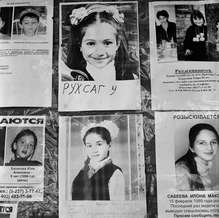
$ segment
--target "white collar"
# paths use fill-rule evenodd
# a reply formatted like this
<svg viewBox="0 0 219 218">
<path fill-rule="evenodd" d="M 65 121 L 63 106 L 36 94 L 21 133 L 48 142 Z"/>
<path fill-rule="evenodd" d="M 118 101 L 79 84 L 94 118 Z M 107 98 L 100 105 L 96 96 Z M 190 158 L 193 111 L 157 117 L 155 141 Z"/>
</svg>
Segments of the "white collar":
<svg viewBox="0 0 219 218">
<path fill-rule="evenodd" d="M 90 75 L 91 75 L 94 80 L 95 81 L 102 82 L 106 82 L 115 81 L 116 79 L 116 74 L 114 62 L 113 60 L 112 62 L 108 64 L 103 68 L 99 69 L 88 63 L 87 64 L 86 69 Z"/>
</svg>

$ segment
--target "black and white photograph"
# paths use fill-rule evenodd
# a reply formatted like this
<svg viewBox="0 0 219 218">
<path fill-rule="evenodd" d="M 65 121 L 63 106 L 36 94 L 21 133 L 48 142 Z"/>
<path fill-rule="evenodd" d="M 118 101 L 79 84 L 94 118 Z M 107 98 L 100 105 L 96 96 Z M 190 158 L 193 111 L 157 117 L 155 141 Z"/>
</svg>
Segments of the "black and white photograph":
<svg viewBox="0 0 219 218">
<path fill-rule="evenodd" d="M 1 159 L 0 168 L 0 174 L 2 175 L 0 178 L 0 192 L 5 194 L 0 194 L 0 201 L 39 201 L 43 201 L 44 179 L 45 134 L 45 123 L 46 121 L 45 116 L 0 116 L 0 161 Z"/>
<path fill-rule="evenodd" d="M 183 112 L 155 112 L 155 130 L 156 152 L 157 183 L 158 199 L 159 208 L 158 211 L 159 217 L 172 217 L 173 212 L 167 212 L 174 208 L 180 207 L 188 203 L 188 204 L 192 205 L 188 211 L 179 211 L 178 215 L 184 214 L 185 217 L 188 214 L 195 216 L 200 213 L 207 216 L 213 209 L 212 202 L 215 200 L 213 196 L 217 196 L 219 193 L 219 172 L 218 168 L 219 160 L 219 154 L 218 150 L 219 140 L 219 115 L 218 111 L 187 111 Z M 200 212 L 200 208 L 205 208 L 210 208 L 208 210 Z"/>
<path fill-rule="evenodd" d="M 61 125 L 60 146 L 59 144 L 60 154 L 60 184 L 61 204 L 67 203 L 74 206 L 79 200 L 82 205 L 90 204 L 94 205 L 96 201 L 100 201 L 112 206 L 110 202 L 119 202 L 124 205 L 128 202 L 131 208 L 131 202 L 135 203 L 136 207 L 140 210 L 137 214 L 145 213 L 143 204 L 145 197 L 144 158 L 141 137 L 137 138 L 137 134 L 141 135 L 141 116 L 119 115 L 106 115 L 104 116 L 65 117 L 61 117 L 60 123 Z M 96 207 L 98 211 L 102 209 Z"/>
<path fill-rule="evenodd" d="M 219 163 L 219 155 L 217 151 L 218 150 L 219 140 L 218 129 L 219 131 L 219 121 L 215 122 L 199 122 L 201 123 L 190 122 L 191 127 L 188 128 L 188 125 L 178 128 L 175 135 L 175 140 L 176 145 L 175 149 L 176 159 L 175 165 L 176 169 L 176 186 L 177 190 L 182 191 L 200 191 L 215 190 L 219 190 L 219 176 L 217 167 Z"/>
<path fill-rule="evenodd" d="M 24 6 L 20 7 L 18 6 L 14 8 L 13 33 L 13 40 L 37 40 L 37 41 L 46 39 L 47 29 L 47 8 L 44 6 Z"/>
<path fill-rule="evenodd" d="M 11 38 L 11 34 L 12 28 L 11 30 L 12 24 L 12 15 L 13 7 L 0 7 L 0 40 L 10 40 Z"/>
<path fill-rule="evenodd" d="M 176 5 L 176 14 L 177 36 L 177 46 L 178 60 L 189 61 L 209 61 L 208 46 L 208 25 L 206 19 L 205 5 L 200 4 L 196 5 Z"/>
<path fill-rule="evenodd" d="M 138 43 L 137 9 L 137 5 L 135 2 L 125 3 L 98 3 L 82 3 L 62 5 L 61 10 L 61 43 L 61 52 L 63 64 L 66 66 L 66 72 L 61 71 L 62 77 L 62 81 L 89 81 L 108 82 L 118 80 L 131 80 L 139 78 L 139 66 Z"/>
<path fill-rule="evenodd" d="M 176 44 L 177 46 L 176 33 L 176 21 L 175 6 L 171 5 L 165 5 L 161 6 L 156 6 L 154 12 L 156 16 L 155 24 L 156 28 L 156 35 L 157 51 L 158 61 L 172 61 L 177 60 L 177 51 Z"/>
<path fill-rule="evenodd" d="M 59 83 L 59 111 L 74 111 L 81 110 L 85 111 L 98 110 L 133 110 L 140 109 L 140 73 L 139 50 L 138 6 L 138 1 L 131 1 L 129 2 L 63 2 L 59 4 L 59 59 L 58 63 Z"/>
<path fill-rule="evenodd" d="M 5 165 L 8 166 L 42 166 L 43 164 L 43 147 L 44 149 L 43 142 L 43 127 L 8 127 L 7 130 L 5 148 Z"/>
<path fill-rule="evenodd" d="M 150 47 L 150 59 L 152 110 L 198 110 L 202 109 L 209 110 L 217 110 L 219 106 L 219 102 L 217 98 L 219 75 L 216 73 L 219 66 L 218 57 L 219 57 L 217 36 L 218 30 L 217 26 L 218 10 L 218 3 L 215 1 L 208 2 L 198 1 L 190 1 L 186 2 L 178 1 L 154 1 L 149 3 Z"/>
</svg>

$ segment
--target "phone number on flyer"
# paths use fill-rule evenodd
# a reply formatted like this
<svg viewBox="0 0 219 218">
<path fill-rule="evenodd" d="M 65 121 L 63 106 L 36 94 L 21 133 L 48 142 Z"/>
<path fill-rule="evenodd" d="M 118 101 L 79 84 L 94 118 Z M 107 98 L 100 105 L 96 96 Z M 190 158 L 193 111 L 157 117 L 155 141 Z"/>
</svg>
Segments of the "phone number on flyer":
<svg viewBox="0 0 219 218">
<path fill-rule="evenodd" d="M 26 199 L 31 199 L 32 198 L 32 194 L 10 194 L 12 195 L 6 194 L 0 194 L 1 201 L 2 200 L 7 200 L 11 199 L 11 200 Z"/>
</svg>

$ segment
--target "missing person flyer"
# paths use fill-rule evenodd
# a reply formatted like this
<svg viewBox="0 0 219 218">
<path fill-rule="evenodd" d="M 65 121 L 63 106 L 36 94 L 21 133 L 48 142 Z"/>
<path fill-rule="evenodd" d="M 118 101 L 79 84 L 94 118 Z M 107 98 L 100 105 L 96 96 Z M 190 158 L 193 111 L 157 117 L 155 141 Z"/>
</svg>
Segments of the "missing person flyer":
<svg viewBox="0 0 219 218">
<path fill-rule="evenodd" d="M 102 116 L 86 116 L 80 117 L 61 116 L 59 122 L 60 129 L 59 140 L 59 209 L 61 218 L 71 217 L 78 218 L 84 217 L 91 218 L 93 217 L 100 218 L 106 217 L 109 218 L 134 218 L 132 217 L 141 218 L 146 217 L 145 167 L 144 160 L 143 129 L 142 125 L 143 119 L 141 115 L 104 115 Z"/>
<path fill-rule="evenodd" d="M 217 110 L 219 107 L 218 93 L 219 89 L 219 29 L 219 3 L 215 0 L 210 1 L 164 1 L 160 2 L 156 1 L 149 4 L 150 30 L 150 51 L 152 98 L 152 110 L 158 110 Z"/>
<path fill-rule="evenodd" d="M 45 123 L 46 121 L 44 116 L 0 116 L 0 175 L 1 173 L 0 182 L 0 201 L 43 201 L 44 176 L 44 158 L 45 136 Z"/>
<path fill-rule="evenodd" d="M 17 204 L 13 203 L 0 203 L 0 218 L 17 218 Z"/>
<path fill-rule="evenodd" d="M 59 111 L 83 111 L 106 110 L 141 110 L 140 81 L 139 46 L 138 13 L 138 1 L 122 2 L 117 2 L 65 2 L 59 3 L 59 63 L 58 67 L 59 71 Z"/>
<path fill-rule="evenodd" d="M 0 3 L 0 107 L 46 107 L 51 106 L 52 74 L 52 50 L 53 28 L 53 1 L 47 0 L 29 0 L 25 1 L 21 0 L 2 0 Z"/>
<path fill-rule="evenodd" d="M 158 208 L 158 218 L 197 217 L 210 217 L 219 217 L 219 170 L 218 166 L 219 162 L 219 111 L 207 111 L 197 112 L 155 112 L 155 131 L 156 153 Z"/>
</svg>

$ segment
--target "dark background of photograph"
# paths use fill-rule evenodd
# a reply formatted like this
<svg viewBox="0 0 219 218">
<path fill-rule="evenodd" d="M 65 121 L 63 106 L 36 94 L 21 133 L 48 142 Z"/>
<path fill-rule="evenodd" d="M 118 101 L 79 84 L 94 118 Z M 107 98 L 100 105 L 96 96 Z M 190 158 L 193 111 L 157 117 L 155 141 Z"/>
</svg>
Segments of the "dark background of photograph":
<svg viewBox="0 0 219 218">
<path fill-rule="evenodd" d="M 175 6 L 176 12 L 176 27 L 177 45 L 177 52 L 178 60 L 185 60 L 185 54 L 184 56 L 185 50 L 184 52 L 183 42 L 185 38 L 186 32 L 186 31 L 191 24 L 190 18 L 191 16 L 191 14 L 194 9 L 199 10 L 200 10 L 203 14 L 205 18 L 205 13 L 203 13 L 204 6 L 205 5 L 177 5 Z"/>
<path fill-rule="evenodd" d="M 6 127 L 0 127 L 0 166 L 3 166 L 4 162 L 4 153 L 5 143 L 5 139 Z"/>
<path fill-rule="evenodd" d="M 18 35 L 22 34 L 22 31 L 19 25 L 20 20 L 19 20 L 21 12 L 26 9 L 31 8 L 39 12 L 40 14 L 40 24 L 38 30 L 38 34 L 43 35 L 47 34 L 46 33 L 47 27 L 46 28 L 47 20 L 47 10 L 45 6 L 24 6 L 20 7 L 15 7 L 14 13 L 13 28 L 13 33 L 14 35 Z"/>
<path fill-rule="evenodd" d="M 137 10 L 137 5 L 135 2 L 127 3 L 123 3 L 121 0 L 121 3 L 111 3 L 108 5 L 114 5 L 118 8 L 119 12 L 124 14 L 124 22 L 126 38 L 128 42 L 128 51 L 130 59 L 130 69 L 137 69 L 132 67 L 134 66 L 132 65 L 136 66 L 136 62 L 139 69 L 139 58 L 138 49 L 139 45 L 138 40 L 139 36 L 138 33 Z M 88 4 L 86 4 L 76 3 L 78 4 L 62 5 L 62 21 L 61 19 L 62 27 L 62 34 L 61 38 L 62 42 L 61 46 L 62 48 L 62 59 L 65 63 L 66 62 L 67 52 L 68 43 L 70 35 L 70 28 L 71 26 L 69 16 L 72 12 L 72 10 L 77 8 L 84 7 Z M 132 72 L 138 77 L 139 77 L 139 72 Z"/>
<path fill-rule="evenodd" d="M 217 30 L 216 25 L 216 21 L 219 21 L 219 4 L 206 4 L 205 7 L 206 16 L 208 32 L 208 44 L 209 60 L 212 61 L 219 61 L 219 51 L 216 51 L 216 34 Z"/>
<path fill-rule="evenodd" d="M 12 14 L 13 8 L 11 7 L 4 7 L 0 8 L 0 16 L 1 16 L 3 21 L 5 21 L 5 25 L 4 26 L 0 31 L 0 33 L 8 35 L 9 37 L 11 36 L 11 32 L 12 18 Z"/>
</svg>

